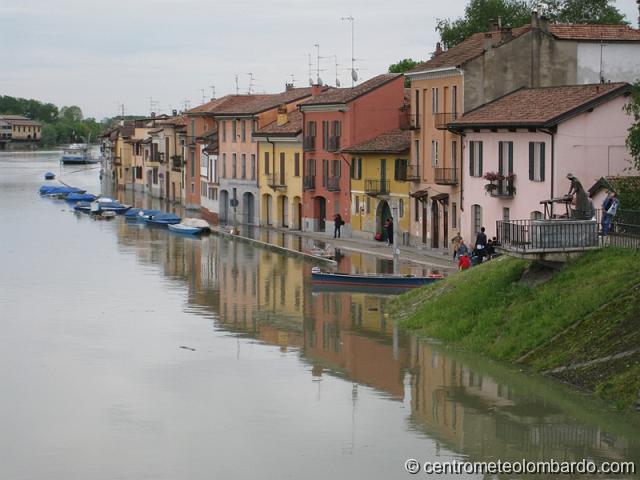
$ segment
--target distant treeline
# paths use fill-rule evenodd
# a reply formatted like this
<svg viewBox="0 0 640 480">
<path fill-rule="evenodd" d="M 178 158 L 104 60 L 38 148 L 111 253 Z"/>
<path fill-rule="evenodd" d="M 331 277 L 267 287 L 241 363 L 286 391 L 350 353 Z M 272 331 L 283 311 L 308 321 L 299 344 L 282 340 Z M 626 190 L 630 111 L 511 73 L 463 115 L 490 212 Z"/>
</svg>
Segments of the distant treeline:
<svg viewBox="0 0 640 480">
<path fill-rule="evenodd" d="M 41 145 L 46 146 L 53 146 L 62 144 L 95 142 L 98 136 L 105 127 L 111 123 L 111 119 L 104 119 L 101 123 L 92 118 L 84 118 L 82 111 L 79 106 L 66 106 L 59 108 L 51 103 L 46 103 L 33 99 L 18 98 L 9 96 L 0 96 L 0 115 L 21 115 L 43 123 Z"/>
</svg>

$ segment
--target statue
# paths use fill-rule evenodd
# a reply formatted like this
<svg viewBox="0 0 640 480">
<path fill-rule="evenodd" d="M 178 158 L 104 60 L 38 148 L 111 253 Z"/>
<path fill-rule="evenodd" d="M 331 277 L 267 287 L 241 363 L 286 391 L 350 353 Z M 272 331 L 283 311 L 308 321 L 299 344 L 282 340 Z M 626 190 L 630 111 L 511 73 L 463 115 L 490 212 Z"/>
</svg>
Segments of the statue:
<svg viewBox="0 0 640 480">
<path fill-rule="evenodd" d="M 576 207 L 572 215 L 573 219 L 586 220 L 591 220 L 595 214 L 593 205 L 582 185 L 578 178 L 569 172 L 566 177 L 571 183 L 570 189 L 567 195 L 574 198 Z"/>
</svg>

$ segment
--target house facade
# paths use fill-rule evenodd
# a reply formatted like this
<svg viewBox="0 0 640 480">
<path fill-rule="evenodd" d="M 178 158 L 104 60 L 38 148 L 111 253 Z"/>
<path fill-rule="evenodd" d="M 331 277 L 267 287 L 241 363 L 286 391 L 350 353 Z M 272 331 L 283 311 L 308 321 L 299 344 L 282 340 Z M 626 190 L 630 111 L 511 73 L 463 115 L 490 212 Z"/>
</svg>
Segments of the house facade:
<svg viewBox="0 0 640 480">
<path fill-rule="evenodd" d="M 351 221 L 352 233 L 354 237 L 372 240 L 379 233 L 383 240 L 387 240 L 384 224 L 395 215 L 399 229 L 398 238 L 402 239 L 409 231 L 409 184 L 407 180 L 411 134 L 406 130 L 395 129 L 384 133 L 372 139 L 342 150 L 351 155 Z"/>
<path fill-rule="evenodd" d="M 484 226 L 489 237 L 496 236 L 496 221 L 501 220 L 525 220 L 565 216 L 568 212 L 557 204 L 547 213 L 540 201 L 567 195 L 570 185 L 567 174 L 572 173 L 587 190 L 601 177 L 638 174 L 630 168 L 631 157 L 625 145 L 625 137 L 632 120 L 623 110 L 630 87 L 627 83 L 602 84 L 522 89 L 463 115 L 458 121 L 448 124 L 451 130 L 464 134 L 464 173 L 462 179 L 469 204 L 463 213 L 462 236 L 472 242 L 480 228 Z"/>
<path fill-rule="evenodd" d="M 350 236 L 352 228 L 350 224 L 351 216 L 350 155 L 340 151 L 399 127 L 400 111 L 404 104 L 404 78 L 399 74 L 382 74 L 352 88 L 338 88 L 325 91 L 300 105 L 303 116 L 303 139 L 304 161 L 302 229 L 306 231 L 332 232 L 332 218 L 339 213 L 345 223 L 343 232 L 344 236 Z"/>
<path fill-rule="evenodd" d="M 283 106 L 278 111 L 276 121 L 256 131 L 252 136 L 258 141 L 258 156 L 261 160 L 258 164 L 260 197 L 260 225 L 300 230 L 302 221 L 302 160 L 303 156 L 302 141 L 302 114 L 298 109 L 290 112 Z"/>
</svg>

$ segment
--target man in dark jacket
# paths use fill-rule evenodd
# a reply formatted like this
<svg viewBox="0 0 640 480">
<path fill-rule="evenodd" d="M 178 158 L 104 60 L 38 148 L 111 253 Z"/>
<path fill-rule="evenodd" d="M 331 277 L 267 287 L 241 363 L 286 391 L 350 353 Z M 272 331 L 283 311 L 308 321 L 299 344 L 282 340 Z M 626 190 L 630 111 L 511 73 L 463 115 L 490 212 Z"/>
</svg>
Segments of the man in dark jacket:
<svg viewBox="0 0 640 480">
<path fill-rule="evenodd" d="M 475 248 L 477 256 L 481 259 L 479 260 L 482 261 L 486 255 L 487 245 L 487 237 L 485 233 L 485 228 L 482 226 L 480 231 L 477 235 L 475 243 Z"/>
</svg>

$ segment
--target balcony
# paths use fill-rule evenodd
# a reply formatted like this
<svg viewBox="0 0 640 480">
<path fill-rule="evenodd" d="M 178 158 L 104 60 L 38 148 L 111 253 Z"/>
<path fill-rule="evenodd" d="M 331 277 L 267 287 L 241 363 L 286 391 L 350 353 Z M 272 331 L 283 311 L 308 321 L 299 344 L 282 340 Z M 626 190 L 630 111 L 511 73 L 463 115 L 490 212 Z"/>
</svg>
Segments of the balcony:
<svg viewBox="0 0 640 480">
<path fill-rule="evenodd" d="M 315 136 L 305 136 L 303 140 L 303 151 L 308 152 L 316 151 L 315 150 Z"/>
<path fill-rule="evenodd" d="M 286 191 L 287 187 L 285 181 L 284 176 L 279 173 L 273 174 L 267 174 L 267 184 L 271 189 L 281 191 Z"/>
<path fill-rule="evenodd" d="M 407 166 L 406 177 L 406 181 L 412 181 L 419 182 L 421 179 L 420 170 L 420 166 L 418 165 L 409 165 Z"/>
<path fill-rule="evenodd" d="M 364 190 L 367 195 L 375 197 L 381 195 L 388 195 L 390 191 L 390 180 L 375 180 L 365 179 L 365 185 Z"/>
<path fill-rule="evenodd" d="M 454 121 L 458 118 L 460 114 L 456 112 L 457 113 L 438 113 L 434 114 L 434 125 L 436 129 L 441 130 L 446 130 L 448 124 Z"/>
<path fill-rule="evenodd" d="M 150 163 L 151 162 L 164 163 L 165 159 L 165 154 L 162 152 L 153 152 L 149 158 Z"/>
<path fill-rule="evenodd" d="M 500 173 L 489 172 L 484 175 L 484 179 L 490 181 L 485 186 L 485 190 L 490 196 L 509 199 L 514 197 L 516 192 L 515 183 L 515 174 L 510 174 L 504 175 Z"/>
<path fill-rule="evenodd" d="M 183 161 L 182 156 L 178 155 L 176 155 L 171 157 L 172 162 L 171 167 L 172 171 L 177 172 L 181 172 L 183 167 Z"/>
<path fill-rule="evenodd" d="M 329 137 L 329 141 L 327 149 L 328 152 L 336 152 L 341 149 L 340 148 L 340 136 Z"/>
<path fill-rule="evenodd" d="M 303 189 L 306 191 L 310 191 L 315 190 L 316 179 L 316 175 L 305 175 L 303 178 Z"/>
<path fill-rule="evenodd" d="M 403 130 L 419 130 L 421 127 L 422 119 L 422 115 L 418 114 L 414 114 L 402 113 L 400 117 L 400 128 Z"/>
<path fill-rule="evenodd" d="M 435 168 L 435 183 L 439 185 L 457 185 L 457 169 L 453 168 Z"/>
<path fill-rule="evenodd" d="M 331 192 L 338 192 L 341 190 L 340 185 L 340 177 L 329 177 L 327 181 L 327 190 Z"/>
</svg>

